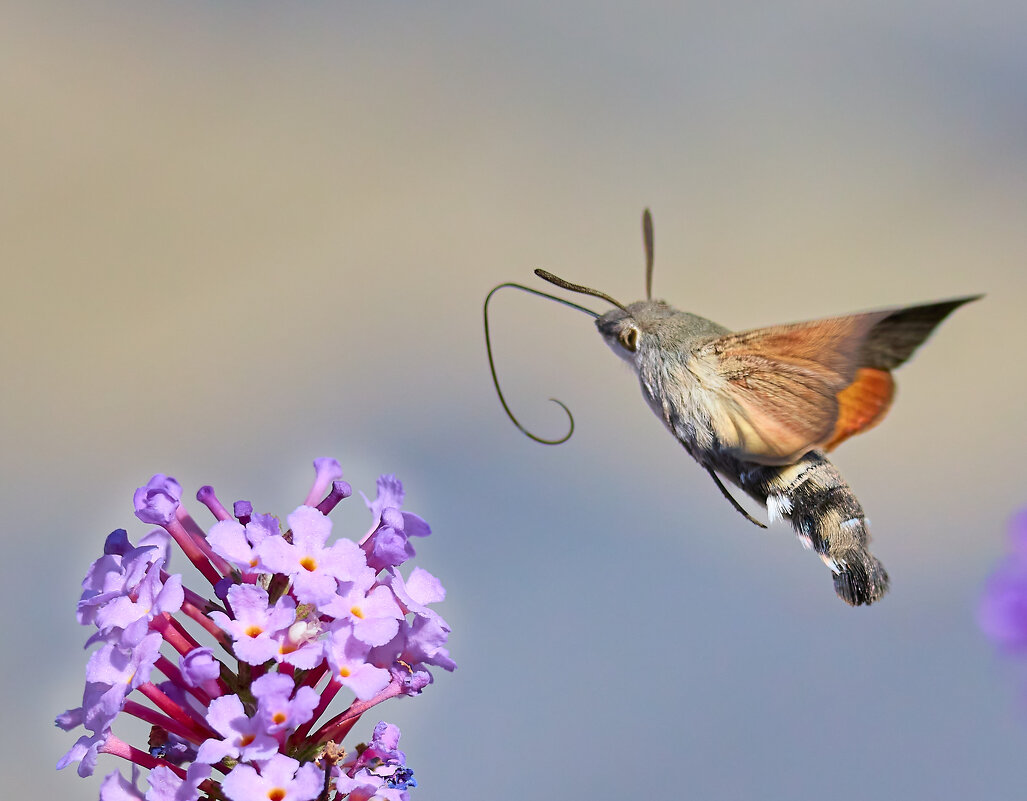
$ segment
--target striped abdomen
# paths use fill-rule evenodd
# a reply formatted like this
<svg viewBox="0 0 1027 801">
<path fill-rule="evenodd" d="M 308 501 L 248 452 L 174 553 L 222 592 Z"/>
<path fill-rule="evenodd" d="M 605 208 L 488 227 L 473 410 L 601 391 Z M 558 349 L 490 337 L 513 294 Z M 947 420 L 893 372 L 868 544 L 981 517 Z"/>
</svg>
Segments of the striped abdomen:
<svg viewBox="0 0 1027 801">
<path fill-rule="evenodd" d="M 870 604 L 880 599 L 888 589 L 888 575 L 880 561 L 868 551 L 869 531 L 861 505 L 834 465 L 820 451 L 811 451 L 795 464 L 783 466 L 764 466 L 736 461 L 733 465 L 718 464 L 716 468 L 758 501 L 766 504 L 771 521 L 780 518 L 788 519 L 805 546 L 815 551 L 832 571 L 837 594 L 850 605 Z M 738 467 L 735 474 L 728 467 Z"/>
</svg>

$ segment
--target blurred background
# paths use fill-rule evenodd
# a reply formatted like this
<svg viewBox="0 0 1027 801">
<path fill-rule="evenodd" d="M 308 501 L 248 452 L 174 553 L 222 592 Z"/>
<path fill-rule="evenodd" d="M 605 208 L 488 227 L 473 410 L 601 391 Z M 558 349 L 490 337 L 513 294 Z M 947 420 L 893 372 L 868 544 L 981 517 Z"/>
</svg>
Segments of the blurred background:
<svg viewBox="0 0 1027 801">
<path fill-rule="evenodd" d="M 394 701 L 367 717 L 399 723 L 421 801 L 541 797 L 599 800 L 646 796 L 720 799 L 1011 798 L 1022 792 L 1027 720 L 1024 666 L 1002 659 L 975 627 L 981 584 L 1003 550 L 1007 518 L 1027 502 L 1023 473 L 1027 251 L 1027 5 L 1011 2 L 544 3 L 52 3 L 0 4 L 0 337 L 0 479 L 6 571 L 2 765 L 9 797 L 95 798 L 100 777 L 124 763 L 103 756 L 92 780 L 52 768 L 78 735 L 53 728 L 54 715 L 81 702 L 85 631 L 73 621 L 80 579 L 111 529 L 148 530 L 132 517 L 131 492 L 158 470 L 178 477 L 190 497 L 202 483 L 284 517 L 304 498 L 315 456 L 337 456 L 354 488 L 372 492 L 377 474 L 394 471 L 407 483 L 409 507 L 434 526 L 416 560 L 447 585 L 452 654 L 460 665 L 415 700 Z M 534 284 L 538 265 L 629 302 L 644 295 L 640 211 L 648 205 L 656 218 L 656 296 L 737 329 L 982 292 L 986 299 L 958 311 L 898 375 L 898 402 L 881 427 L 840 447 L 834 458 L 866 508 L 894 590 L 874 608 L 850 609 L 834 596 L 829 574 L 782 523 L 763 533 L 742 519 L 646 408 L 631 372 L 606 349 L 586 316 L 517 292 L 500 293 L 491 308 L 497 363 L 511 407 L 543 437 L 565 431 L 555 395 L 575 411 L 578 432 L 556 449 L 529 442 L 504 417 L 488 377 L 480 305 L 489 288 L 509 279 Z M 357 537 L 370 519 L 358 497 L 333 513 L 338 532 Z"/>
</svg>

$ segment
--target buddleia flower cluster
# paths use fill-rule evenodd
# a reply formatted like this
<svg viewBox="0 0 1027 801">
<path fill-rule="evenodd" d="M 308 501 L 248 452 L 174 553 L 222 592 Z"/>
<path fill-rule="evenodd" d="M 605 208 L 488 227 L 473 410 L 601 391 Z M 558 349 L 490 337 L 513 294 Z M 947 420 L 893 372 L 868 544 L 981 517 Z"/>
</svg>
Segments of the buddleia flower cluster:
<svg viewBox="0 0 1027 801">
<path fill-rule="evenodd" d="M 1010 548 L 1008 553 L 999 563 L 987 581 L 978 612 L 979 624 L 986 635 L 1005 651 L 1027 656 L 1027 508 L 1014 515 L 1009 527 Z"/>
<path fill-rule="evenodd" d="M 366 712 L 389 698 L 418 695 L 433 679 L 430 668 L 455 669 L 445 645 L 451 628 L 430 606 L 446 596 L 439 580 L 419 567 L 405 575 L 399 568 L 415 554 L 410 538 L 427 536 L 431 530 L 422 518 L 401 508 L 404 494 L 400 481 L 389 475 L 378 478 L 376 499 L 364 498 L 373 522 L 360 540 L 341 538 L 329 543 L 332 527 L 328 514 L 352 492 L 335 459 L 315 460 L 316 479 L 304 503 L 287 516 L 285 528 L 272 514 L 256 514 L 248 501 L 238 501 L 230 513 L 208 485 L 195 495 L 215 520 L 206 532 L 182 505 L 179 482 L 159 474 L 134 493 L 135 516 L 158 527 L 133 546 L 123 528 L 108 535 L 102 556 L 88 568 L 77 610 L 79 623 L 94 628 L 82 705 L 59 716 L 56 724 L 67 731 L 82 725 L 86 731 L 59 761 L 58 769 L 77 762 L 79 776 L 92 775 L 100 753 L 120 757 L 133 765 L 129 779 L 117 771 L 107 775 L 100 788 L 100 801 L 194 801 L 198 799 L 297 801 L 407 801 L 416 782 L 399 746 L 399 728 L 379 721 L 366 742 L 348 746 L 345 740 Z M 191 590 L 168 566 L 173 541 L 210 585 L 210 591 Z M 148 743 L 130 744 L 113 732 L 125 715 L 150 725 Z M 148 769 L 146 789 L 140 788 L 141 769 Z"/>
</svg>

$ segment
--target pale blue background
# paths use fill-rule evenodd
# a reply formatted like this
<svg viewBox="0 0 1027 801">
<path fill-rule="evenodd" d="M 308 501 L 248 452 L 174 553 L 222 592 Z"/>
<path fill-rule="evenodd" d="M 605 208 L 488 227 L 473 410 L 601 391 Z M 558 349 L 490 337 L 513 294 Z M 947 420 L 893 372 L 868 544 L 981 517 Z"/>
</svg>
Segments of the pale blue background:
<svg viewBox="0 0 1027 801">
<path fill-rule="evenodd" d="M 52 728 L 53 714 L 79 702 L 85 658 L 73 613 L 80 577 L 111 528 L 132 525 L 131 492 L 157 470 L 284 515 L 304 497 L 314 456 L 336 455 L 356 488 L 371 491 L 377 472 L 396 471 L 410 488 L 409 505 L 435 527 L 417 561 L 444 579 L 457 674 L 444 676 L 419 699 L 385 706 L 421 783 L 414 801 L 665 798 L 1004 799 L 1022 794 L 1027 728 L 1024 666 L 1001 660 L 974 626 L 979 587 L 1002 550 L 1006 518 L 1027 500 L 1022 466 L 1027 218 L 1027 7 L 1018 2 L 654 3 L 3 3 L 0 10 L 1 489 L 6 554 L 2 768 L 8 797 L 90 799 L 115 760 L 103 759 L 94 782 L 52 768 L 75 737 Z M 491 286 L 542 266 L 631 302 L 643 292 L 639 212 L 648 204 L 656 217 L 656 294 L 736 329 L 983 291 L 987 300 L 958 312 L 899 375 L 899 400 L 884 425 L 838 450 L 836 461 L 865 504 L 895 589 L 878 607 L 853 611 L 835 598 L 827 570 L 780 524 L 762 533 L 741 519 L 646 410 L 632 377 L 601 343 L 585 316 L 511 292 L 494 306 L 497 355 L 511 404 L 541 434 L 563 431 L 553 394 L 577 412 L 578 432 L 567 446 L 546 449 L 523 438 L 503 416 L 489 384 L 480 327 L 480 301 Z M 368 520 L 358 499 L 334 515 L 345 533 L 361 534 Z"/>
</svg>

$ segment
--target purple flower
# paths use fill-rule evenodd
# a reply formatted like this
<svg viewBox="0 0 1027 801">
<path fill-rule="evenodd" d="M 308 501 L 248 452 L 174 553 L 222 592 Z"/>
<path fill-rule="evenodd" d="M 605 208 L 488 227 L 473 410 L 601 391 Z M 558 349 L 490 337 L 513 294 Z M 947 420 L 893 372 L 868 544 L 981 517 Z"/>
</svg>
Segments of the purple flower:
<svg viewBox="0 0 1027 801">
<path fill-rule="evenodd" d="M 267 538 L 280 536 L 278 521 L 271 515 L 255 515 L 245 525 L 235 520 L 222 520 L 214 524 L 207 536 L 213 551 L 246 573 L 257 572 L 273 572 L 262 568 L 255 549 Z"/>
<path fill-rule="evenodd" d="M 391 681 L 391 675 L 388 670 L 374 666 L 366 660 L 372 647 L 354 636 L 351 624 L 343 623 L 332 632 L 326 646 L 327 658 L 336 678 L 345 686 L 349 687 L 359 700 L 369 700 L 387 687 Z"/>
<path fill-rule="evenodd" d="M 292 581 L 292 591 L 300 602 L 321 605 L 333 598 L 339 581 L 373 580 L 373 572 L 367 567 L 364 555 L 352 540 L 341 539 L 326 548 L 325 543 L 331 531 L 331 521 L 319 511 L 311 507 L 301 506 L 288 516 L 288 522 L 293 535 L 291 543 L 280 537 L 268 537 L 255 549 L 260 559 L 269 570 L 289 576 Z"/>
<path fill-rule="evenodd" d="M 365 494 L 360 493 L 375 519 L 375 526 L 381 519 L 383 511 L 387 508 L 400 508 L 405 496 L 405 492 L 401 482 L 394 474 L 381 475 L 377 481 L 377 494 L 374 501 L 369 500 Z"/>
<path fill-rule="evenodd" d="M 252 692 L 258 703 L 257 713 L 266 731 L 273 735 L 294 730 L 311 719 L 321 696 L 310 686 L 295 687 L 295 682 L 291 677 L 277 672 L 265 675 L 253 682 Z"/>
<path fill-rule="evenodd" d="M 186 685 L 190 687 L 200 687 L 206 682 L 212 681 L 218 678 L 220 674 L 221 663 L 214 659 L 212 648 L 196 648 L 179 658 L 179 668 Z"/>
<path fill-rule="evenodd" d="M 275 637 L 279 644 L 277 653 L 274 658 L 279 662 L 301 669 L 308 670 L 323 662 L 323 646 L 321 641 L 322 625 L 318 620 L 307 619 L 295 623 Z"/>
<path fill-rule="evenodd" d="M 353 778 L 346 777 L 345 783 L 338 786 L 345 787 L 346 797 L 350 801 L 408 801 L 409 795 L 404 788 L 393 788 L 389 786 L 385 778 L 366 769 L 362 769 L 355 774 Z"/>
<path fill-rule="evenodd" d="M 158 474 L 153 476 L 145 486 L 137 489 L 133 499 L 136 517 L 145 523 L 160 525 L 166 525 L 175 518 L 181 497 L 181 486 L 175 479 L 162 474 Z"/>
<path fill-rule="evenodd" d="M 79 766 L 77 770 L 79 776 L 84 777 L 91 776 L 95 769 L 96 762 L 101 749 L 106 745 L 110 735 L 110 729 L 108 728 L 88 736 L 82 735 L 69 750 L 61 757 L 56 766 L 59 771 L 73 762 L 78 762 Z"/>
<path fill-rule="evenodd" d="M 331 740 L 338 748 L 366 710 L 400 694 L 416 695 L 433 680 L 428 667 L 454 668 L 444 647 L 450 629 L 430 606 L 446 597 L 439 579 L 416 567 L 405 582 L 394 566 L 414 555 L 407 538 L 428 534 L 428 525 L 414 514 L 400 511 L 403 487 L 393 476 L 382 476 L 371 509 L 376 522 L 361 544 L 342 536 L 329 544 L 332 526 L 327 516 L 352 492 L 335 460 L 317 460 L 315 481 L 304 503 L 290 515 L 285 536 L 274 515 L 254 514 L 250 502 L 234 502 L 231 513 L 210 487 L 202 487 L 195 497 L 214 518 L 206 533 L 181 504 L 181 485 L 159 474 L 134 493 L 136 516 L 145 523 L 161 525 L 134 546 L 123 528 L 113 531 L 83 580 L 77 620 L 92 630 L 82 704 L 59 715 L 55 723 L 64 730 L 87 729 L 58 762 L 58 769 L 77 762 L 80 776 L 92 775 L 100 754 L 113 755 L 134 764 L 131 782 L 115 771 L 103 779 L 100 801 L 195 801 L 206 798 L 312 801 L 324 791 L 326 770 L 334 784 L 332 801 L 408 801 L 407 789 L 417 784 L 398 747 L 399 729 L 381 722 L 366 748 L 348 746 L 336 753 L 324 747 Z M 210 586 L 204 593 L 185 586 L 181 575 L 167 572 L 174 541 Z M 112 735 L 112 727 L 127 714 L 149 725 L 149 741 L 133 746 Z M 344 686 L 355 697 L 338 715 L 325 712 Z M 148 791 L 140 791 L 138 765 L 148 769 Z"/>
<path fill-rule="evenodd" d="M 1010 650 L 1027 650 L 1027 560 L 1007 557 L 988 580 L 979 610 L 979 623 L 984 633 L 999 645 Z"/>
<path fill-rule="evenodd" d="M 145 544 L 137 548 L 132 547 L 124 530 L 117 530 L 108 536 L 107 545 L 111 550 L 92 563 L 82 583 L 83 592 L 78 604 L 77 617 L 82 625 L 95 624 L 102 634 L 108 634 L 113 627 L 124 629 L 141 616 L 150 619 L 163 611 L 176 612 L 181 604 L 181 577 L 171 577 L 167 583 L 167 593 L 159 575 L 167 558 L 167 535 L 153 533 L 143 540 Z"/>
<path fill-rule="evenodd" d="M 235 657 L 249 664 L 258 665 L 275 657 L 279 648 L 277 636 L 294 623 L 296 612 L 296 603 L 290 596 L 283 596 L 270 608 L 268 591 L 253 585 L 233 585 L 228 593 L 228 599 L 233 611 L 233 617 L 217 611 L 211 613 L 210 618 L 233 638 Z"/>
<path fill-rule="evenodd" d="M 121 712 L 126 698 L 131 691 L 148 681 L 150 673 L 158 656 L 162 638 L 155 631 L 143 637 L 136 647 L 127 649 L 112 643 L 108 643 L 93 653 L 86 667 L 86 691 L 83 702 L 85 728 L 95 732 L 110 726 L 116 716 Z"/>
<path fill-rule="evenodd" d="M 122 588 L 120 592 L 109 592 L 93 598 L 89 603 L 96 607 L 95 622 L 101 634 L 109 633 L 114 629 L 126 630 L 139 620 L 147 624 L 154 618 L 165 613 L 174 613 L 180 609 L 184 599 L 181 576 L 177 574 L 169 577 L 167 583 L 160 580 L 164 559 L 159 559 L 148 567 L 138 582 Z"/>
<path fill-rule="evenodd" d="M 198 801 L 200 793 L 199 785 L 211 775 L 211 769 L 210 765 L 197 762 L 189 766 L 184 780 L 167 767 L 159 766 L 153 769 L 148 778 L 150 789 L 146 795 L 146 801 Z"/>
<path fill-rule="evenodd" d="M 437 615 L 415 617 L 413 623 L 403 620 L 398 634 L 389 642 L 372 650 L 367 658 L 374 664 L 399 666 L 406 669 L 393 672 L 404 679 L 407 694 L 416 694 L 433 679 L 426 666 L 437 666 L 449 671 L 455 670 L 456 666 L 444 644 L 448 641 L 449 626 Z"/>
<path fill-rule="evenodd" d="M 1015 515 L 1010 524 L 1009 532 L 1011 551 L 1000 563 L 987 582 L 978 612 L 979 623 L 984 633 L 1003 648 L 1014 651 L 1027 649 L 1027 508 Z"/>
<path fill-rule="evenodd" d="M 424 520 L 413 513 L 400 511 L 404 495 L 402 484 L 394 475 L 383 475 L 377 481 L 377 498 L 373 502 L 364 497 L 365 502 L 375 518 L 375 522 L 363 543 L 369 565 L 376 570 L 398 566 L 414 556 L 415 552 L 409 541 L 410 536 L 424 537 L 430 535 L 431 529 Z"/>
<path fill-rule="evenodd" d="M 349 791 L 351 800 L 377 798 L 404 801 L 408 798 L 407 789 L 417 785 L 412 772 L 405 764 L 405 755 L 398 747 L 400 732 L 397 726 L 380 721 L 375 728 L 371 741 L 353 762 L 348 771 L 355 781 Z"/>
<path fill-rule="evenodd" d="M 303 505 L 314 507 L 333 483 L 333 482 L 342 478 L 343 473 L 340 465 L 335 459 L 322 457 L 314 460 L 315 480 Z"/>
<path fill-rule="evenodd" d="M 246 764 L 238 765 L 222 782 L 222 789 L 230 801 L 249 801 L 266 798 L 282 801 L 313 801 L 321 791 L 323 784 L 323 772 L 312 763 L 301 764 L 296 760 L 282 754 L 276 754 L 260 766 L 260 771 Z"/>
<path fill-rule="evenodd" d="M 267 732 L 263 722 L 249 717 L 238 695 L 215 698 L 207 709 L 206 721 L 223 739 L 209 738 L 200 745 L 196 759 L 198 763 L 215 764 L 227 757 L 236 760 L 261 760 L 269 758 L 278 751 L 278 741 Z"/>
<path fill-rule="evenodd" d="M 398 571 L 391 571 L 386 578 L 386 583 L 391 589 L 402 606 L 404 613 L 411 612 L 418 616 L 425 617 L 438 617 L 436 613 L 428 608 L 427 604 L 440 602 L 445 599 L 445 589 L 437 578 L 427 571 L 415 566 L 408 580 L 404 581 Z"/>
<path fill-rule="evenodd" d="M 359 586 L 354 586 L 348 592 L 336 595 L 329 604 L 322 606 L 323 611 L 341 620 L 347 620 L 352 626 L 354 636 L 370 645 L 381 645 L 390 641 L 399 629 L 399 620 L 404 616 L 389 587 L 377 586 L 367 591 Z"/>
<path fill-rule="evenodd" d="M 136 782 L 138 778 L 138 770 L 133 764 L 132 781 L 126 780 L 118 770 L 107 775 L 101 784 L 99 796 L 100 801 L 144 801 L 144 797 L 137 787 Z"/>
<path fill-rule="evenodd" d="M 360 755 L 356 762 L 356 768 L 361 768 L 378 763 L 385 763 L 399 765 L 405 765 L 405 754 L 398 749 L 400 734 L 399 728 L 381 720 L 374 729 L 371 741 Z"/>
</svg>

